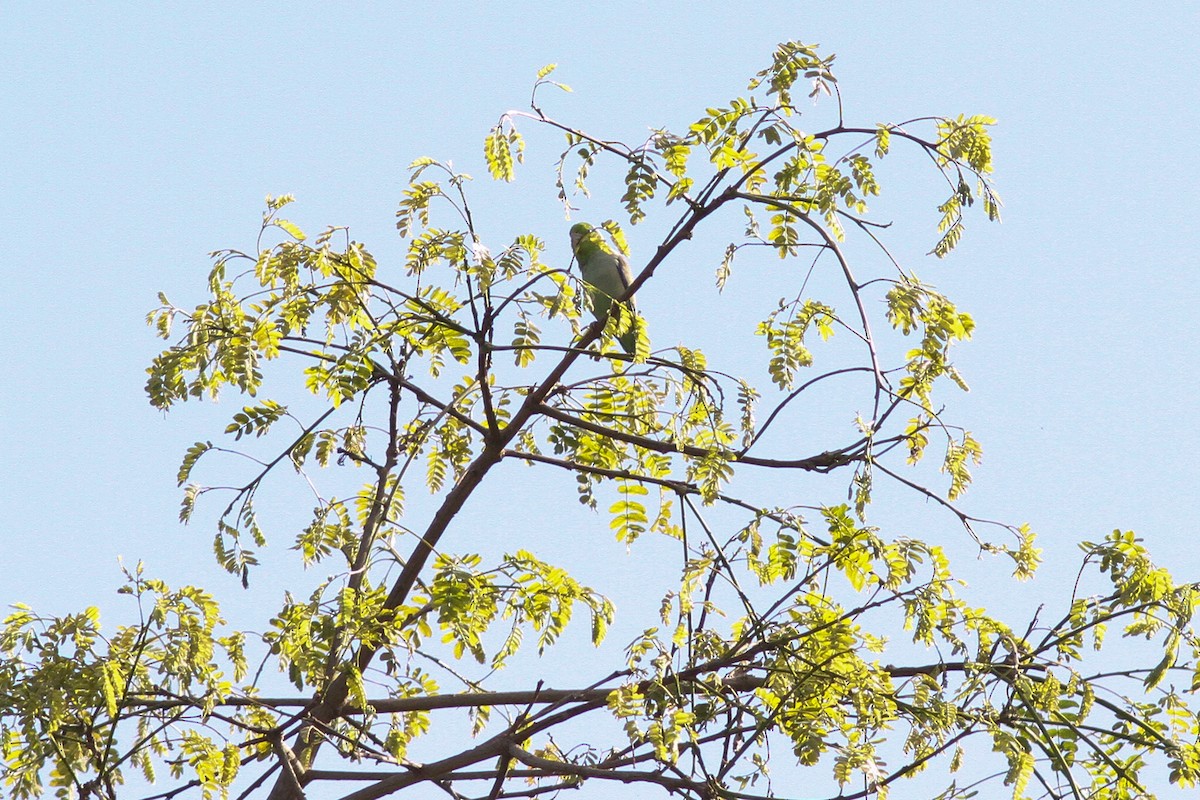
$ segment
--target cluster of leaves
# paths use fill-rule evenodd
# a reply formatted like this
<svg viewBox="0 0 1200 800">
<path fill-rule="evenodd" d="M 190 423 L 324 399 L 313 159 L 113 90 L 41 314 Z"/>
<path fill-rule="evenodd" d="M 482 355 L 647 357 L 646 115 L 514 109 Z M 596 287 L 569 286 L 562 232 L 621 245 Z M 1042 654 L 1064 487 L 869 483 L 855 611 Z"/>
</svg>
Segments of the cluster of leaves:
<svg viewBox="0 0 1200 800">
<path fill-rule="evenodd" d="M 734 279 L 734 257 L 753 247 L 787 260 L 807 252 L 844 287 L 839 297 L 815 297 L 793 284 L 757 326 L 760 362 L 723 371 L 692 343 L 654 351 L 643 324 L 632 357 L 614 345 L 621 328 L 604 318 L 589 323 L 579 281 L 538 235 L 524 232 L 491 249 L 468 204 L 469 176 L 428 158 L 414 161 L 395 224 L 408 245 L 402 266 L 384 267 L 342 227 L 310 238 L 281 214 L 291 197 L 269 198 L 254 251 L 216 251 L 206 301 L 188 310 L 164 298 L 148 320 L 170 345 L 151 364 L 146 389 L 155 408 L 231 390 L 256 399 L 231 416 L 227 447 L 200 440 L 188 450 L 178 473 L 186 522 L 213 491 L 232 495 L 215 522 L 218 563 L 248 583 L 267 543 L 255 503 L 268 478 L 289 464 L 315 496 L 311 518 L 292 540 L 302 562 L 332 571 L 300 600 L 289 594 L 259 637 L 263 651 L 299 694 L 265 698 L 260 674 L 245 683 L 247 635 L 219 633 L 217 607 L 207 595 L 131 576 L 130 591 L 155 609 L 105 642 L 94 614 L 46 620 L 22 608 L 0 628 L 0 710 L 5 782 L 16 797 L 38 795 L 43 774 L 65 794 L 114 796 L 127 760 L 152 779 L 156 761 L 207 794 L 226 792 L 245 764 L 267 762 L 247 792 L 274 774 L 273 798 L 299 798 L 310 783 L 348 777 L 322 768 L 322 751 L 376 766 L 350 776 L 369 783 L 354 797 L 382 797 L 427 780 L 444 787 L 488 780 L 492 796 L 529 797 L 593 780 L 651 784 L 689 798 L 742 797 L 760 780 L 773 795 L 769 762 L 782 743 L 805 770 L 828 762 L 832 795 L 884 797 L 895 782 L 943 760 L 952 778 L 940 797 L 967 797 L 974 772 L 957 782 L 968 743 L 982 736 L 1004 765 L 1000 776 L 1021 798 L 1036 780 L 1046 796 L 1133 797 L 1153 756 L 1167 755 L 1174 783 L 1196 783 L 1196 717 L 1165 679 L 1196 664 L 1192 587 L 1175 584 L 1126 533 L 1084 547 L 1109 590 L 1070 598 L 1059 620 L 1014 627 L 963 599 L 945 548 L 868 524 L 877 473 L 941 503 L 987 551 L 1008 554 L 1018 579 L 1032 576 L 1041 556 L 1027 527 L 999 525 L 1002 541 L 984 540 L 979 521 L 956 508 L 982 450 L 972 435 L 942 418 L 942 386 L 967 387 L 950 356 L 974 330 L 971 317 L 903 267 L 860 279 L 842 245 L 851 234 L 876 239 L 867 201 L 881 193 L 876 166 L 900 141 L 928 159 L 950 186 L 932 253 L 945 257 L 962 236 L 964 214 L 976 199 L 997 219 L 987 117 L 932 118 L 854 128 L 840 118 L 825 130 L 801 129 L 793 91 L 837 95 L 831 57 L 800 43 L 784 43 L 748 87 L 753 94 L 707 110 L 682 132 L 661 130 L 632 148 L 552 120 L 536 103 L 552 67 L 539 73 L 531 112 L 506 113 L 484 142 L 491 177 L 513 182 L 526 145 L 517 124 L 561 131 L 567 143 L 554 174 L 566 206 L 598 165 L 617 163 L 625 176 L 622 204 L 630 224 L 678 212 L 659 246 L 636 266 L 635 289 L 647 285 L 695 230 L 732 214 L 746 226 L 717 269 L 718 287 Z M 606 596 L 517 542 L 489 565 L 458 516 L 465 502 L 507 461 L 571 473 L 585 507 L 606 508 L 609 531 L 628 547 L 653 534 L 679 548 L 679 576 L 662 598 L 659 619 L 626 647 L 624 656 L 568 690 L 489 691 L 488 679 L 531 643 L 539 654 L 557 643 L 578 611 L 590 617 L 590 642 L 602 643 L 616 612 Z M 818 382 L 868 379 L 840 448 L 801 452 L 783 422 Z M 420 766 L 405 755 L 439 708 L 468 709 L 480 740 Z M 1153 643 L 1157 667 L 1085 670 L 1084 643 L 1112 625 Z M 756 474 L 833 475 L 831 491 L 803 504 L 757 496 Z M 196 482 L 215 454 L 271 448 L 232 490 Z M 297 364 L 311 397 L 268 399 L 265 363 Z M 946 485 L 931 489 L 902 473 L 940 436 Z M 625 736 L 562 746 L 573 722 L 609 713 Z M 323 493 L 321 471 L 365 475 L 343 498 Z M 834 335 L 854 341 L 849 363 L 836 362 L 821 346 Z M 883 363 L 877 329 L 904 345 L 897 363 Z M 408 510 L 414 484 L 433 495 L 432 512 Z M 629 252 L 620 223 L 603 223 L 617 250 Z M 500 730 L 488 723 L 497 708 L 507 717 Z"/>
<path fill-rule="evenodd" d="M 190 769 L 205 798 L 225 793 L 246 761 L 270 753 L 269 740 L 262 736 L 237 744 L 217 741 L 203 732 L 206 721 L 225 721 L 239 729 L 263 733 L 278 726 L 278 717 L 267 708 L 248 706 L 231 711 L 219 708 L 246 676 L 245 637 L 241 632 L 223 633 L 217 604 L 207 592 L 190 586 L 174 590 L 157 580 L 143 577 L 140 569 L 130 574 L 122 592 L 136 598 L 140 622 L 119 627 L 106 637 L 102 635 L 98 608 L 60 617 L 44 617 L 19 604 L 0 626 L 0 718 L 6 795 L 17 799 L 42 796 L 45 778 L 58 796 L 114 796 L 129 767 L 139 771 L 146 780 L 155 780 L 156 764 L 165 753 L 179 754 L 167 762 L 171 776 L 177 779 Z"/>
</svg>

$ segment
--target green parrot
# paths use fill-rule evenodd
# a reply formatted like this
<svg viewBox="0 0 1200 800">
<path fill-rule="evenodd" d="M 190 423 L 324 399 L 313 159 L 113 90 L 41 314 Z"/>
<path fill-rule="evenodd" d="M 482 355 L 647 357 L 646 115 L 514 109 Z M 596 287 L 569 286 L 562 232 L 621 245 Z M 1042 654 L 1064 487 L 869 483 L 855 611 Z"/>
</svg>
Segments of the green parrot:
<svg viewBox="0 0 1200 800">
<path fill-rule="evenodd" d="M 570 239 L 573 252 L 579 264 L 583 281 L 586 285 L 593 312 L 598 320 L 606 319 L 614 299 L 624 296 L 633 280 L 629 263 L 625 256 L 610 250 L 599 233 L 590 224 L 581 222 L 574 225 L 570 230 Z M 625 352 L 632 355 L 636 348 L 638 320 L 635 298 L 631 296 L 612 311 L 614 318 L 618 318 L 624 305 L 633 313 L 633 324 L 619 336 L 619 341 Z"/>
</svg>

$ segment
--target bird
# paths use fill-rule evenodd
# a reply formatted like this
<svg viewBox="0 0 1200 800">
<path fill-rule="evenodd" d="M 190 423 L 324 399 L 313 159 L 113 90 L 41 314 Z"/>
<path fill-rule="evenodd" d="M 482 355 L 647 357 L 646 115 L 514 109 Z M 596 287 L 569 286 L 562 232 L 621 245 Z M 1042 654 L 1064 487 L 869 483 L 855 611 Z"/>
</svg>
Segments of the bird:
<svg viewBox="0 0 1200 800">
<path fill-rule="evenodd" d="M 614 300 L 624 297 L 633 281 L 630 265 L 625 256 L 611 251 L 595 228 L 588 223 L 580 222 L 570 228 L 570 239 L 573 252 L 579 264 L 582 278 L 587 290 L 592 310 L 597 320 L 604 320 L 609 314 Z M 632 356 L 636 349 L 638 322 L 635 298 L 631 294 L 611 312 L 618 321 L 624 305 L 633 313 L 632 324 L 617 337 L 624 351 Z"/>
</svg>

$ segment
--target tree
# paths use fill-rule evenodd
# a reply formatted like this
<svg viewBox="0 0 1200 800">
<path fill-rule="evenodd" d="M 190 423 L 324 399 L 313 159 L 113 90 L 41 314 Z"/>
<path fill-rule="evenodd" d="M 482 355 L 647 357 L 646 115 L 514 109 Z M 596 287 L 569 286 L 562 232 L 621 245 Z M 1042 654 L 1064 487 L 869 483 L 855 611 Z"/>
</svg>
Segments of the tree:
<svg viewBox="0 0 1200 800">
<path fill-rule="evenodd" d="M 717 235 L 731 239 L 715 272 L 718 288 L 735 280 L 734 259 L 769 252 L 813 275 L 755 271 L 782 299 L 766 309 L 733 368 L 713 364 L 692 345 L 656 346 L 654 313 L 592 316 L 565 255 L 566 225 L 490 247 L 471 210 L 467 176 L 434 159 L 418 159 L 396 216 L 408 250 L 403 266 L 384 267 L 342 227 L 309 238 L 281 214 L 291 197 L 269 198 L 255 249 L 216 251 L 207 300 L 188 311 L 164 298 L 148 319 L 171 345 L 150 366 L 147 392 L 157 408 L 233 390 L 255 398 L 226 427 L 232 446 L 197 441 L 180 465 L 184 522 L 210 494 L 230 496 L 216 520 L 215 557 L 248 584 L 267 541 L 255 501 L 289 466 L 316 497 L 316 509 L 293 541 L 303 563 L 335 574 L 285 601 L 258 633 L 226 627 L 214 597 L 198 587 L 172 588 L 131 568 L 126 577 L 141 620 L 103 636 L 97 609 L 55 619 L 18 606 L 0 628 L 0 713 L 8 794 L 115 798 L 133 768 L 152 780 L 165 766 L 172 786 L 154 797 L 229 796 L 383 798 L 426 783 L 452 797 L 533 797 L 583 785 L 642 784 L 638 796 L 725 798 L 788 796 L 884 797 L 899 780 L 921 773 L 924 796 L 967 797 L 988 780 L 1008 784 L 1014 797 L 1140 797 L 1158 768 L 1179 786 L 1194 786 L 1200 769 L 1196 715 L 1169 677 L 1196 687 L 1197 642 L 1190 626 L 1195 586 L 1175 583 L 1127 531 L 1085 543 L 1077 585 L 1030 619 L 1010 622 L 969 602 L 950 565 L 949 548 L 868 523 L 881 482 L 904 489 L 960 522 L 974 549 L 1010 561 L 1016 581 L 1031 578 L 1040 560 L 1029 528 L 978 520 L 958 507 L 981 446 L 943 411 L 943 388 L 967 386 L 951 360 L 952 345 L 971 336 L 973 321 L 886 247 L 889 223 L 867 216 L 880 162 L 902 147 L 946 183 L 932 254 L 945 257 L 957 244 L 972 206 L 998 219 L 987 116 L 931 117 L 867 126 L 846 123 L 830 57 L 805 44 L 783 43 L 748 86 L 755 94 L 706 111 L 685 132 L 660 131 L 633 147 L 564 124 L 542 112 L 538 92 L 561 86 L 540 71 L 528 112 L 505 113 L 484 143 L 491 177 L 512 183 L 525 146 L 517 125 L 566 136 L 555 183 L 567 215 L 594 168 L 619 167 L 628 222 L 667 220 L 657 249 L 632 255 L 634 293 L 675 269 L 700 282 L 689 239 Z M 544 480 L 546 470 L 573 475 L 579 497 L 629 549 L 654 536 L 674 549 L 659 615 L 609 663 L 579 666 L 573 686 L 548 687 L 522 654 L 553 649 L 576 613 L 590 616 L 590 639 L 599 646 L 617 612 L 605 593 L 539 557 L 514 535 L 494 564 L 477 554 L 480 533 L 461 523 L 464 505 L 496 480 Z M 829 386 L 847 426 L 799 438 L 790 423 Z M 232 489 L 191 482 L 194 470 L 239 448 L 254 466 Z M 803 85 L 824 102 L 830 125 L 804 129 L 792 93 Z M 428 735 L 447 708 L 466 711 L 475 726 L 470 741 Z M 406 495 L 424 483 L 436 501 L 429 514 L 406 509 Z M 495 688 L 506 664 L 521 661 L 520 689 Z M 1114 625 L 1127 644 L 1084 660 Z M 612 249 L 628 253 L 622 226 L 603 222 Z M 312 397 L 289 395 L 286 379 L 300 369 Z M 803 776 L 806 789 L 772 783 L 772 772 Z M 941 479 L 922 461 L 931 446 L 939 450 Z M 272 663 L 295 689 L 277 696 Z M 695 294 L 679 307 L 722 302 Z M 633 327 L 633 354 L 616 344 Z M 438 751 L 418 762 L 408 756 L 417 747 Z M 779 491 L 781 474 L 805 496 Z M 320 487 L 354 485 L 341 498 Z"/>
</svg>

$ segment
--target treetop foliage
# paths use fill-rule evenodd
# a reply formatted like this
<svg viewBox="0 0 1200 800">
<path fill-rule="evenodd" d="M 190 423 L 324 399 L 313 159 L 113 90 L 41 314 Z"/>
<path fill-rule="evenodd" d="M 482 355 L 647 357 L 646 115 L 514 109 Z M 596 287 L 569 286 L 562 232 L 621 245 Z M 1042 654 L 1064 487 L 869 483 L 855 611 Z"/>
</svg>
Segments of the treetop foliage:
<svg viewBox="0 0 1200 800">
<path fill-rule="evenodd" d="M 632 146 L 551 118 L 541 106 L 554 66 L 539 71 L 528 111 L 505 113 L 484 140 L 486 170 L 498 182 L 518 181 L 530 132 L 564 137 L 551 179 L 568 218 L 596 170 L 618 170 L 624 194 L 590 203 L 624 209 L 598 226 L 634 266 L 633 292 L 692 260 L 683 247 L 702 229 L 729 239 L 712 278 L 723 289 L 760 252 L 836 277 L 839 291 L 817 297 L 790 272 L 769 276 L 782 299 L 762 311 L 735 364 L 714 364 L 696 345 L 655 342 L 652 310 L 631 356 L 617 344 L 621 322 L 589 317 L 562 223 L 498 237 L 475 222 L 468 175 L 430 157 L 413 160 L 395 221 L 407 248 L 402 264 L 382 264 L 342 226 L 310 236 L 284 216 L 292 196 L 268 197 L 254 248 L 216 250 L 203 302 L 184 308 L 162 295 L 147 320 L 168 344 L 148 369 L 147 392 L 156 409 L 231 392 L 244 396 L 219 441 L 200 440 L 186 451 L 177 475 L 186 523 L 218 496 L 212 548 L 220 565 L 248 585 L 269 542 L 259 496 L 289 472 L 311 496 L 312 516 L 288 541 L 302 563 L 330 572 L 254 623 L 230 627 L 209 591 L 171 587 L 132 568 L 125 584 L 139 621 L 104 634 L 98 609 L 52 618 L 18 605 L 0 627 L 0 776 L 10 797 L 118 797 L 131 793 L 131 771 L 174 788 L 136 795 L 298 798 L 315 791 L 363 800 L 430 783 L 452 797 L 529 797 L 613 781 L 691 798 L 886 797 L 895 785 L 936 798 L 968 797 L 993 780 L 1014 797 L 1134 798 L 1149 795 L 1156 769 L 1186 788 L 1200 775 L 1197 719 L 1186 694 L 1197 686 L 1193 585 L 1176 583 L 1128 532 L 1085 543 L 1077 584 L 1030 620 L 1008 621 L 969 601 L 945 546 L 871 524 L 878 482 L 898 486 L 959 523 L 981 553 L 1000 556 L 1018 581 L 1033 577 L 1041 557 L 1030 528 L 978 520 L 958 507 L 982 446 L 946 414 L 945 397 L 967 388 L 952 351 L 975 331 L 973 318 L 903 264 L 884 243 L 892 223 L 871 217 L 881 160 L 913 157 L 946 186 L 929 252 L 944 258 L 959 244 L 973 209 L 996 221 L 1001 205 L 992 182 L 991 118 L 979 115 L 847 123 L 831 55 L 788 41 L 750 81 L 747 95 L 705 110 L 683 131 L 659 130 Z M 488 562 L 460 512 L 480 488 L 519 465 L 527 482 L 548 470 L 572 475 L 580 502 L 602 514 L 610 534 L 630 549 L 652 535 L 676 548 L 658 613 L 632 641 L 604 645 L 619 612 L 608 594 L 538 556 L 530 520 L 503 521 L 505 554 Z M 599 651 L 560 687 L 531 674 L 518 691 L 495 689 L 497 678 L 523 652 L 549 653 L 580 617 Z M 788 424 L 818 390 L 842 392 L 846 423 L 840 446 L 812 453 Z M 623 228 L 653 218 L 667 232 L 653 251 L 633 252 Z M 821 477 L 816 492 L 768 494 L 756 475 Z M 463 743 L 437 733 L 453 709 L 468 714 L 475 738 Z M 252 465 L 233 485 L 200 483 L 194 473 Z M 283 374 L 301 375 L 310 397 L 289 397 Z M 1101 652 L 1107 631 L 1140 643 Z M 433 510 L 409 509 L 408 496 L 423 488 Z M 817 99 L 833 123 L 809 128 Z M 855 258 L 849 240 L 876 248 L 874 258 Z M 928 454 L 945 478 L 929 483 Z"/>
</svg>

